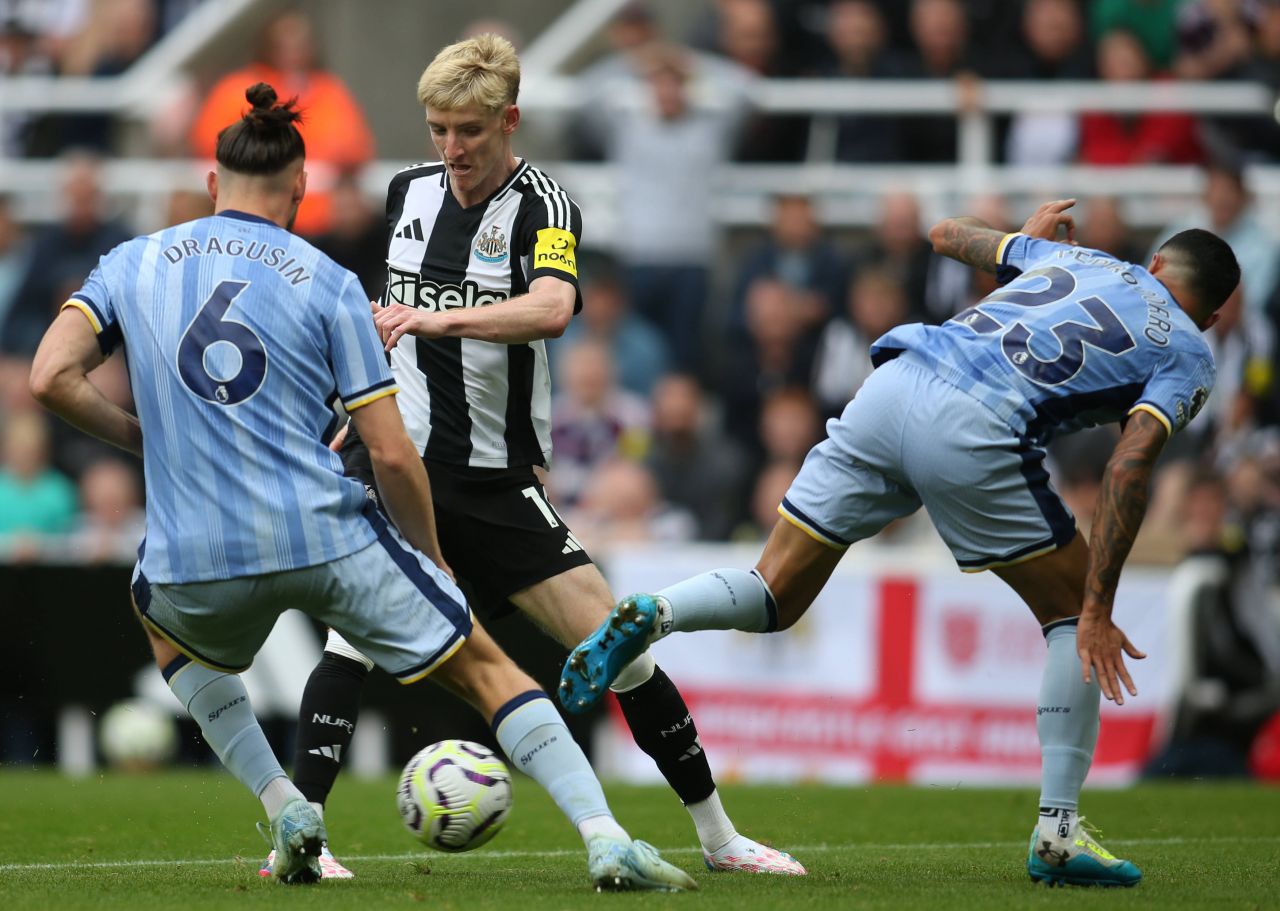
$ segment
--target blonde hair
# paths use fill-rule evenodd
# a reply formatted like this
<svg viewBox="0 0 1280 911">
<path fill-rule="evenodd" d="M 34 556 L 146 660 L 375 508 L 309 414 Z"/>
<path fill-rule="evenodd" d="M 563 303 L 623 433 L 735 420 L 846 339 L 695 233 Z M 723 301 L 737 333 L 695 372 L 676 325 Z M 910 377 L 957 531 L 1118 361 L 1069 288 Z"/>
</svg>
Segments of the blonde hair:
<svg viewBox="0 0 1280 911">
<path fill-rule="evenodd" d="M 520 65 L 513 45 L 506 39 L 490 32 L 445 47 L 425 69 L 418 83 L 417 98 L 422 105 L 436 110 L 451 111 L 474 105 L 490 112 L 497 112 L 516 102 L 520 79 Z"/>
</svg>

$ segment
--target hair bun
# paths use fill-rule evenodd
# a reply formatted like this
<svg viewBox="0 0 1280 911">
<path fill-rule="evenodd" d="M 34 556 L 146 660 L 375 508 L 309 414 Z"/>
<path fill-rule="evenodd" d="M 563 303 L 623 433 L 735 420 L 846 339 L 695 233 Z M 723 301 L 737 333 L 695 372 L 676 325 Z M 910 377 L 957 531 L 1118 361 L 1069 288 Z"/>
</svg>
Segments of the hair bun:
<svg viewBox="0 0 1280 911">
<path fill-rule="evenodd" d="M 272 109 L 278 99 L 277 93 L 271 85 L 261 82 L 252 86 L 246 90 L 245 97 L 251 104 L 255 111 L 266 111 Z"/>
</svg>

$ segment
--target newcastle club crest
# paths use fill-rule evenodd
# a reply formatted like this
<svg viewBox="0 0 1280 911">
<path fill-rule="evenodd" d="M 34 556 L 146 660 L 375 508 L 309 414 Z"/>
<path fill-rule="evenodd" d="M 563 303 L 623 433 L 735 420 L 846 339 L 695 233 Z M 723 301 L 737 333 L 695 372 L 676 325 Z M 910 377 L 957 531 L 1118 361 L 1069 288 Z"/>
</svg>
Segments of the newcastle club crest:
<svg viewBox="0 0 1280 911">
<path fill-rule="evenodd" d="M 477 236 L 474 248 L 476 258 L 487 263 L 499 263 L 507 259 L 508 253 L 505 235 L 499 229 L 497 225 L 493 225 L 487 233 L 482 232 Z"/>
</svg>

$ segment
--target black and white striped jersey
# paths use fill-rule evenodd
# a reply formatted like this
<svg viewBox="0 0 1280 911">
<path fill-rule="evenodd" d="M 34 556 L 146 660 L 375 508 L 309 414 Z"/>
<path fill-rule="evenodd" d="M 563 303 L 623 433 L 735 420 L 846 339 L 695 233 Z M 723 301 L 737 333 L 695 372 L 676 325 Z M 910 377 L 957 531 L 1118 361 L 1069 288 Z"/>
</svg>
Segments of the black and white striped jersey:
<svg viewBox="0 0 1280 911">
<path fill-rule="evenodd" d="M 491 198 L 464 210 L 450 191 L 442 163 L 416 165 L 399 172 L 390 183 L 387 202 L 388 240 L 388 282 L 382 301 L 436 310 L 486 306 L 522 295 L 536 277 L 553 276 L 577 286 L 576 250 L 581 232 L 580 209 L 554 181 L 523 160 Z M 392 352 L 391 365 L 400 389 L 399 404 L 409 435 L 426 459 L 481 469 L 550 464 L 550 376 L 544 340 L 512 345 L 470 339 L 448 338 L 424 340 L 406 334 Z M 574 312 L 582 307 L 580 292 Z"/>
</svg>

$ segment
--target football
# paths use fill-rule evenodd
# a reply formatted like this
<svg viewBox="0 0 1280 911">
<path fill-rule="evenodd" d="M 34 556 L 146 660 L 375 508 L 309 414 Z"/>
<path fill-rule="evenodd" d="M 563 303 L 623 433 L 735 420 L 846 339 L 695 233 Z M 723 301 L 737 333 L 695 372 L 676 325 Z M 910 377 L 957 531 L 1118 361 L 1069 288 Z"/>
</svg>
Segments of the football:
<svg viewBox="0 0 1280 911">
<path fill-rule="evenodd" d="M 104 758 L 111 766 L 129 770 L 149 769 L 161 766 L 169 762 L 176 752 L 178 737 L 176 721 L 172 713 L 148 701 L 133 699 L 117 703 L 104 714 L 99 725 L 99 745 Z"/>
<path fill-rule="evenodd" d="M 504 763 L 486 746 L 463 740 L 445 740 L 422 749 L 405 766 L 397 791 L 397 800 L 403 822 L 412 834 L 425 845 L 440 851 L 453 853 L 471 850 L 488 842 L 497 834 L 510 812 L 513 798 L 510 772 Z"/>
</svg>

